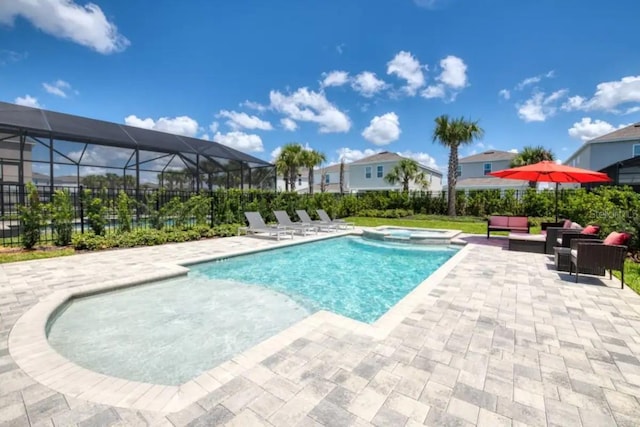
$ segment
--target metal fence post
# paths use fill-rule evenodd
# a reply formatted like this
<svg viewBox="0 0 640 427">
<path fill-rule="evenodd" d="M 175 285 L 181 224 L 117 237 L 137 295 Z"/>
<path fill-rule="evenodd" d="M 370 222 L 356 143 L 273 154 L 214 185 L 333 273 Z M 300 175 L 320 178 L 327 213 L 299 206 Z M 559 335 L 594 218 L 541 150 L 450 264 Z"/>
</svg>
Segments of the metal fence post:
<svg viewBox="0 0 640 427">
<path fill-rule="evenodd" d="M 84 234 L 84 196 L 83 198 L 84 192 L 83 187 L 81 184 L 79 187 L 79 213 L 80 217 L 81 233 Z"/>
</svg>

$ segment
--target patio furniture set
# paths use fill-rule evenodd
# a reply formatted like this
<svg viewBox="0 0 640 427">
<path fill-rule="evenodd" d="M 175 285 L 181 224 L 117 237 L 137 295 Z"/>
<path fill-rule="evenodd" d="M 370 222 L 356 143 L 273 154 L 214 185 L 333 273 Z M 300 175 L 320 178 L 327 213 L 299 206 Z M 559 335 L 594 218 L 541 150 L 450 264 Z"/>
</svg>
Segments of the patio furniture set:
<svg viewBox="0 0 640 427">
<path fill-rule="evenodd" d="M 521 251 L 553 255 L 555 267 L 558 271 L 565 271 L 571 274 L 575 273 L 575 281 L 578 281 L 579 274 L 586 274 L 603 276 L 607 268 L 610 272 L 610 279 L 612 270 L 621 271 L 622 285 L 624 287 L 624 263 L 627 253 L 627 245 L 631 236 L 626 233 L 611 232 L 604 240 L 599 238 L 599 227 L 595 225 L 589 225 L 584 228 L 578 224 L 569 220 L 553 223 L 541 223 L 541 234 L 530 234 L 530 224 L 527 217 L 521 216 L 490 216 L 487 221 L 487 239 L 492 231 L 510 231 L 508 238 L 508 249 L 512 251 Z"/>
</svg>

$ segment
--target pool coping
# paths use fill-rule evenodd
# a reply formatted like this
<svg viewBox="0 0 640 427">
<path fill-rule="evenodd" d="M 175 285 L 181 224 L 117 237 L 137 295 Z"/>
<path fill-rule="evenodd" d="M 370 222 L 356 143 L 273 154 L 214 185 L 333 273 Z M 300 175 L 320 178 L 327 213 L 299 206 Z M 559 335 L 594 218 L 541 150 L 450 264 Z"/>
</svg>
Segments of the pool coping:
<svg viewBox="0 0 640 427">
<path fill-rule="evenodd" d="M 69 396 L 102 404 L 132 409 L 169 413 L 178 412 L 214 391 L 237 376 L 250 370 L 268 357 L 276 353 L 319 326 L 328 324 L 379 340 L 384 338 L 427 297 L 429 293 L 468 253 L 470 246 L 461 241 L 451 241 L 462 248 L 420 284 L 399 301 L 373 324 L 369 324 L 327 311 L 319 311 L 211 369 L 176 387 L 128 380 L 102 374 L 80 366 L 61 355 L 50 346 L 46 334 L 47 323 L 67 301 L 73 298 L 96 294 L 186 275 L 189 270 L 186 266 L 194 264 L 344 236 L 361 234 L 361 230 L 349 231 L 332 233 L 303 240 L 281 241 L 268 248 L 242 250 L 185 260 L 176 265 L 166 266 L 172 271 L 155 274 L 146 274 L 119 280 L 112 280 L 96 285 L 86 285 L 70 290 L 57 291 L 43 298 L 17 320 L 9 335 L 9 351 L 16 364 L 28 375 L 36 381 L 54 390 Z"/>
</svg>

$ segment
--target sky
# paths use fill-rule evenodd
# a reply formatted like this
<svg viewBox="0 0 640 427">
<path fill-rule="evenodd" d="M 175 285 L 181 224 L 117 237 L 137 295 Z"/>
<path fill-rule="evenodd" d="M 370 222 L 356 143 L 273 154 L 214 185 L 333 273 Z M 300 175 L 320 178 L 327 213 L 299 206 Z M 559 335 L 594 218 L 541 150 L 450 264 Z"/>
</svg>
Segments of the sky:
<svg viewBox="0 0 640 427">
<path fill-rule="evenodd" d="M 446 172 L 448 150 L 432 141 L 435 117 L 444 114 L 478 121 L 485 132 L 483 138 L 461 149 L 461 157 L 492 149 L 517 151 L 528 145 L 543 145 L 563 161 L 585 141 L 640 120 L 640 61 L 636 31 L 640 5 L 637 1 L 548 0 L 528 1 L 496 0 L 351 0 L 296 1 L 292 0 L 166 1 L 95 0 L 92 4 L 76 0 L 0 0 L 0 100 L 9 102 L 217 141 L 271 162 L 283 144 L 296 142 L 325 153 L 328 162 L 351 161 L 382 151 L 394 151 Z"/>
</svg>

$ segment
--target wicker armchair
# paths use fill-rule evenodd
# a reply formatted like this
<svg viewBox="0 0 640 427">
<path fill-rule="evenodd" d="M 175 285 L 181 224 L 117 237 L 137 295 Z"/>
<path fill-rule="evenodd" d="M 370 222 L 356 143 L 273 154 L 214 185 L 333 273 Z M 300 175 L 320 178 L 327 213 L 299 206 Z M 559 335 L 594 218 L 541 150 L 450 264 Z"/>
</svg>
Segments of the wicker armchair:
<svg viewBox="0 0 640 427">
<path fill-rule="evenodd" d="M 624 288 L 624 263 L 627 252 L 627 247 L 618 245 L 605 245 L 602 240 L 586 239 L 573 239 L 571 242 L 570 275 L 572 274 L 574 266 L 576 270 L 575 281 L 578 282 L 579 272 L 586 268 L 590 269 L 595 268 L 609 269 L 610 275 L 610 280 L 612 277 L 612 270 L 617 270 L 621 272 L 621 288 Z"/>
</svg>

